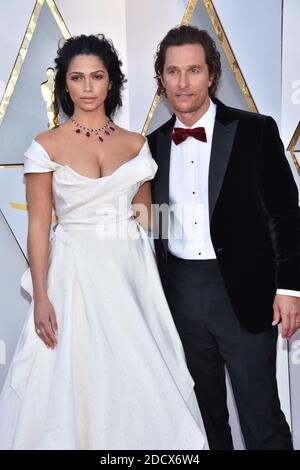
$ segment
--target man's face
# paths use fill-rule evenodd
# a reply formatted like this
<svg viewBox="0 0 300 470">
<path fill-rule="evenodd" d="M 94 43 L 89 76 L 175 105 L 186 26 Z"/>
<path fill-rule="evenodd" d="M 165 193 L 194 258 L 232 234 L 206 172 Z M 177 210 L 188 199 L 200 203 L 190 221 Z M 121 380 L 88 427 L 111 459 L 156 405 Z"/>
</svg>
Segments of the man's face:
<svg viewBox="0 0 300 470">
<path fill-rule="evenodd" d="M 213 77 L 209 75 L 208 67 L 206 63 L 204 50 L 201 44 L 186 44 L 179 46 L 171 46 L 167 49 L 164 68 L 161 80 L 164 87 L 169 102 L 176 114 L 196 113 L 207 106 L 209 98 L 209 88 L 213 81 Z"/>
</svg>

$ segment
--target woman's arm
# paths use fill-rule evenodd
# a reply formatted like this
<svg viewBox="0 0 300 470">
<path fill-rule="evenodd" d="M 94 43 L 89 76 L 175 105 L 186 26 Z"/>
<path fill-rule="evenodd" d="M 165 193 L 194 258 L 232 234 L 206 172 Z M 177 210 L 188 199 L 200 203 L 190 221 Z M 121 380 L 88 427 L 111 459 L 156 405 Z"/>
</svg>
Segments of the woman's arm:
<svg viewBox="0 0 300 470">
<path fill-rule="evenodd" d="M 28 238 L 28 246 L 29 262 L 31 273 L 33 286 L 34 316 L 36 331 L 40 331 L 39 335 L 48 347 L 55 347 L 57 327 L 54 310 L 48 298 L 47 291 L 48 258 L 49 246 L 49 236 L 52 214 L 52 171 L 45 173 L 30 173 L 26 175 L 26 195 L 29 215 Z"/>
<path fill-rule="evenodd" d="M 152 211 L 151 184 L 149 180 L 143 184 L 134 198 L 132 202 L 133 206 L 134 215 L 137 220 L 142 226 L 143 228 L 149 232 L 153 231 L 152 220 Z"/>
</svg>

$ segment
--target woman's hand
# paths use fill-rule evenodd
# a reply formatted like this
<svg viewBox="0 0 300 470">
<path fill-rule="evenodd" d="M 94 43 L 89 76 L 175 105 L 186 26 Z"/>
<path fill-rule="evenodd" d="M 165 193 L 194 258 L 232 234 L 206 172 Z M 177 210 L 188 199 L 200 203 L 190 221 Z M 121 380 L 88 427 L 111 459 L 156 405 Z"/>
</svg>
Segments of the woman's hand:
<svg viewBox="0 0 300 470">
<path fill-rule="evenodd" d="M 53 306 L 47 297 L 46 299 L 35 301 L 34 316 L 35 328 L 36 332 L 41 340 L 45 343 L 47 347 L 54 349 L 57 344 L 57 330 L 58 332 L 56 317 Z"/>
</svg>

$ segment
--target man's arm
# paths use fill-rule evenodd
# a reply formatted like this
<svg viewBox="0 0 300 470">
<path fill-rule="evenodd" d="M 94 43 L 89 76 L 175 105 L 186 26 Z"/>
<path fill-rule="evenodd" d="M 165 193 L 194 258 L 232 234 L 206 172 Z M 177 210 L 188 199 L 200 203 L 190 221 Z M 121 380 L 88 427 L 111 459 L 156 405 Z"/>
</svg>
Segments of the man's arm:
<svg viewBox="0 0 300 470">
<path fill-rule="evenodd" d="M 263 135 L 261 155 L 258 174 L 260 190 L 263 204 L 269 220 L 270 233 L 275 254 L 277 294 L 274 301 L 274 309 L 273 326 L 282 321 L 282 335 L 288 339 L 300 326 L 300 299 L 285 291 L 300 291 L 300 212 L 298 202 L 298 190 L 288 163 L 275 121 L 271 118 L 266 118 Z"/>
</svg>

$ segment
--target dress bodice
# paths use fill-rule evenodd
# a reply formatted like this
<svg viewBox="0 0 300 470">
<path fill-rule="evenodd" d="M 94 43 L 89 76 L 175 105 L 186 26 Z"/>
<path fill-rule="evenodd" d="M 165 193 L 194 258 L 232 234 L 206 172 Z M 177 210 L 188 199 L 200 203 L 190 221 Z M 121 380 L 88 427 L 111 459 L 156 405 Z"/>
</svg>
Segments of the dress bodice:
<svg viewBox="0 0 300 470">
<path fill-rule="evenodd" d="M 126 219 L 132 217 L 132 201 L 141 185 L 154 177 L 157 170 L 157 165 L 151 155 L 147 140 L 137 155 L 117 168 L 112 174 L 97 178 L 83 176 L 68 165 L 63 165 L 53 162 L 46 151 L 37 141 L 33 140 L 32 144 L 25 153 L 24 164 L 24 173 L 36 173 L 53 172 L 53 200 L 59 224 L 66 225 L 95 225 L 101 223 L 108 223 Z"/>
</svg>

